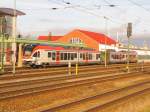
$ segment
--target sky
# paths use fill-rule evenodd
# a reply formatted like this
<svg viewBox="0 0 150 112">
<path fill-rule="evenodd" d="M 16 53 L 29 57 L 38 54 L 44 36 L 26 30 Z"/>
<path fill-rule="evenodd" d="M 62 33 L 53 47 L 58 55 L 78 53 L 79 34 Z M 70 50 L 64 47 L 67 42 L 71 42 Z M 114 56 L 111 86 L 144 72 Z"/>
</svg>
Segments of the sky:
<svg viewBox="0 0 150 112">
<path fill-rule="evenodd" d="M 127 41 L 126 34 L 126 28 L 128 22 L 132 22 L 133 26 L 133 33 L 131 39 L 132 43 L 141 46 L 145 44 L 150 44 L 150 21 L 149 23 L 150 17 L 150 0 L 16 0 L 16 9 L 20 10 L 26 13 L 26 15 L 17 18 L 17 31 L 23 35 L 30 35 L 35 37 L 39 35 L 48 35 L 50 31 L 52 35 L 63 35 L 75 29 L 79 29 L 97 32 L 99 33 L 103 33 L 108 35 L 114 39 L 118 40 L 124 43 Z M 14 0 L 0 0 L 0 7 L 14 8 Z M 110 7 L 110 5 L 115 5 L 115 7 Z M 58 8 L 54 11 L 53 8 Z M 108 19 L 104 19 L 105 16 Z"/>
</svg>

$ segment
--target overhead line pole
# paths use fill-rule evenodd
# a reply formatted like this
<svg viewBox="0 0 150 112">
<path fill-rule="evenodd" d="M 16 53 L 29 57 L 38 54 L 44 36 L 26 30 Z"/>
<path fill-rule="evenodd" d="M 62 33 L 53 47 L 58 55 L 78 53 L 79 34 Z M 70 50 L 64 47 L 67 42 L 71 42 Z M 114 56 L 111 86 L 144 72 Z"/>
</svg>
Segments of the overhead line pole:
<svg viewBox="0 0 150 112">
<path fill-rule="evenodd" d="M 129 56 L 130 48 L 130 38 L 132 35 L 132 23 L 128 23 L 127 29 L 127 33 L 128 43 L 128 47 L 127 60 L 127 70 L 128 74 L 130 71 L 129 67 L 130 59 L 130 54 Z"/>
<path fill-rule="evenodd" d="M 17 18 L 16 11 L 16 0 L 14 0 L 14 8 L 13 21 L 13 30 L 12 34 L 13 38 L 12 49 L 13 52 L 12 56 L 13 66 L 13 71 L 12 71 L 14 75 L 15 73 L 16 59 L 16 16 Z"/>
<path fill-rule="evenodd" d="M 108 18 L 104 16 L 105 22 L 105 30 L 106 34 L 105 39 L 105 67 L 107 67 L 107 47 L 106 49 L 107 45 L 106 47 L 107 43 L 107 38 L 106 37 L 108 33 L 107 29 L 108 19 Z"/>
</svg>

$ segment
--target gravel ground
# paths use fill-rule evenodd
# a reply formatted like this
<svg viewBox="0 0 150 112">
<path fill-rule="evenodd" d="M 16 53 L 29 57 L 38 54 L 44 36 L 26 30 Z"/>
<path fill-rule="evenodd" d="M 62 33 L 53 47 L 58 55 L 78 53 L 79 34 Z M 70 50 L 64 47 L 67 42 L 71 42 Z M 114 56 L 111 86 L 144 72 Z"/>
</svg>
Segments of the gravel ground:
<svg viewBox="0 0 150 112">
<path fill-rule="evenodd" d="M 150 112 L 150 91 L 146 92 L 142 94 L 138 95 L 128 99 L 117 105 L 116 104 L 114 105 L 110 105 L 112 106 L 105 108 L 107 109 L 99 110 L 99 111 L 97 110 L 96 112 Z"/>
</svg>

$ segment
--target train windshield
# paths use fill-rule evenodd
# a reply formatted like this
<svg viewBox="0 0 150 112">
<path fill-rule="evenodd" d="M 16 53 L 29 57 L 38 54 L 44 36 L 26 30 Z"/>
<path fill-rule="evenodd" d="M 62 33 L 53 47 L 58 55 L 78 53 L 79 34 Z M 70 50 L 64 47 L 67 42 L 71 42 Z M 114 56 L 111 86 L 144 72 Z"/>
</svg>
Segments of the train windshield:
<svg viewBox="0 0 150 112">
<path fill-rule="evenodd" d="M 33 56 L 34 57 L 40 57 L 40 51 L 38 51 L 34 53 Z"/>
<path fill-rule="evenodd" d="M 33 55 L 33 57 L 37 57 L 38 55 L 38 53 L 36 51 Z"/>
</svg>

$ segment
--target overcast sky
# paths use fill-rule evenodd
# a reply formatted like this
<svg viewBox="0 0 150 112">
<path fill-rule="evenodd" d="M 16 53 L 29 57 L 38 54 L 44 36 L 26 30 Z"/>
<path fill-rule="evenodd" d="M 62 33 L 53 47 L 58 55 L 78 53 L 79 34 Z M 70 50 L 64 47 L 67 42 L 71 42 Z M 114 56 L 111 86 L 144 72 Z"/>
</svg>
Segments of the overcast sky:
<svg viewBox="0 0 150 112">
<path fill-rule="evenodd" d="M 17 4 L 17 9 L 22 11 L 26 13 L 26 15 L 18 18 L 18 32 L 25 35 L 46 35 L 49 33 L 47 32 L 52 32 L 52 35 L 63 35 L 69 32 L 74 29 L 80 29 L 98 32 L 102 33 L 106 33 L 106 25 L 108 29 L 108 30 L 107 34 L 112 37 L 112 38 L 117 39 L 117 33 L 118 31 L 119 39 L 123 42 L 127 41 L 126 40 L 125 35 L 126 37 L 126 26 L 128 22 L 132 22 L 133 24 L 133 43 L 143 45 L 144 42 L 150 44 L 150 1 L 148 0 L 16 0 Z M 13 8 L 13 1 L 15 0 L 0 0 L 0 7 L 4 7 Z M 104 16 L 108 18 L 107 25 L 105 24 L 106 20 Z M 72 4 L 66 4 L 63 2 L 69 2 Z M 116 5 L 115 7 L 111 7 L 108 5 Z M 56 10 L 52 10 L 52 8 L 59 8 Z"/>
</svg>

